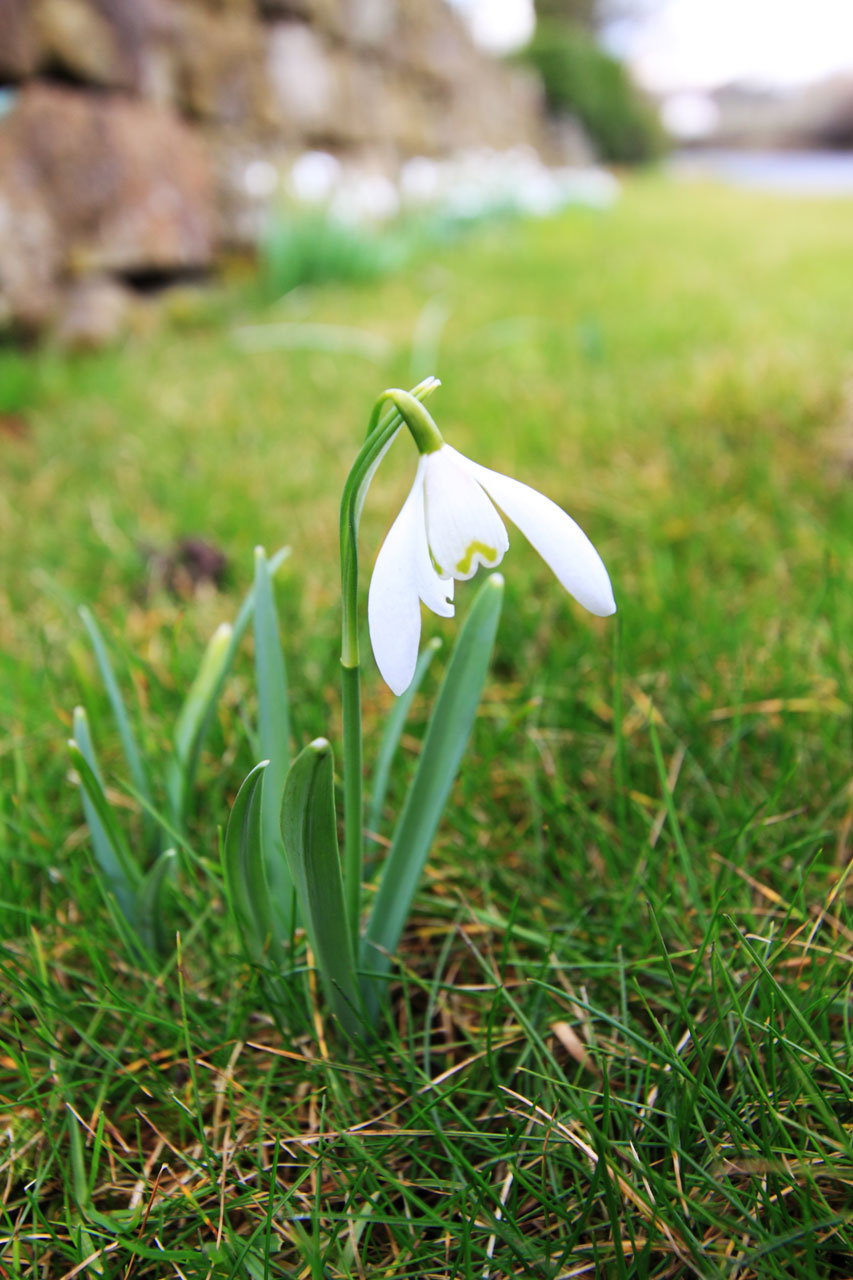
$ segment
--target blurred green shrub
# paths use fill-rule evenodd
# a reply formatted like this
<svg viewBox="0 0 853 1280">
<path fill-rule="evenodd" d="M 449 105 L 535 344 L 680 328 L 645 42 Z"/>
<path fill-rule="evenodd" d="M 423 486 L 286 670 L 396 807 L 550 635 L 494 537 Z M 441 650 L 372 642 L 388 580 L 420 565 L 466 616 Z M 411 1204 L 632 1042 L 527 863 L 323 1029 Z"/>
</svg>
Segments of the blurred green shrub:
<svg viewBox="0 0 853 1280">
<path fill-rule="evenodd" d="M 371 281 L 399 267 L 406 256 L 407 246 L 395 235 L 348 223 L 319 208 L 301 209 L 284 208 L 271 218 L 261 244 L 260 263 L 263 292 L 269 298 L 277 298 L 299 286 L 338 282 L 360 282 Z"/>
<path fill-rule="evenodd" d="M 401 269 L 412 257 L 457 239 L 477 225 L 520 217 L 520 209 L 509 200 L 486 193 L 478 205 L 473 198 L 469 206 L 431 208 L 403 214 L 379 226 L 348 224 L 323 208 L 287 209 L 273 216 L 261 241 L 259 264 L 263 298 L 273 301 L 301 285 L 369 282 Z"/>
<path fill-rule="evenodd" d="M 538 23 L 534 38 L 521 54 L 522 59 L 536 68 L 542 77 L 549 109 L 554 112 L 569 112 L 581 122 L 603 160 L 617 163 L 634 164 L 652 161 L 664 152 L 666 144 L 665 134 L 654 109 L 632 82 L 624 66 L 599 48 L 591 36 L 579 28 L 560 22 Z"/>
</svg>

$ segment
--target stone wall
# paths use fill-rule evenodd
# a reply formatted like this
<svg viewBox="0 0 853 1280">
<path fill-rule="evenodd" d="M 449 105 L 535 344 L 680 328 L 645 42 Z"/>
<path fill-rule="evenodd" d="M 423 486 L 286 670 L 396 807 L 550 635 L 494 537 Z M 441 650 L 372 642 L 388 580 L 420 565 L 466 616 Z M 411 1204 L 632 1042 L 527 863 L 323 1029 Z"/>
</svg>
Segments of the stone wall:
<svg viewBox="0 0 853 1280">
<path fill-rule="evenodd" d="M 475 49 L 462 23 L 442 0 L 0 0 L 0 326 L 37 330 L 52 322 L 70 286 L 93 275 L 128 278 L 208 267 L 222 245 L 242 238 L 245 168 L 260 157 L 280 164 L 307 148 L 323 148 L 389 172 L 412 154 L 441 155 L 466 147 L 543 143 L 540 94 L 530 80 L 488 59 Z"/>
</svg>

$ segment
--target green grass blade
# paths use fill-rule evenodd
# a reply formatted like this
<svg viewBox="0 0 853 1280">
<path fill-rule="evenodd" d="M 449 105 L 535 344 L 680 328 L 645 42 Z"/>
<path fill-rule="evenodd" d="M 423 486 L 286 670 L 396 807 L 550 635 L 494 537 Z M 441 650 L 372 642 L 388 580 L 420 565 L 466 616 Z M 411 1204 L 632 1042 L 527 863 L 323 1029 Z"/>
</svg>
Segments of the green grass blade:
<svg viewBox="0 0 853 1280">
<path fill-rule="evenodd" d="M 456 642 L 425 737 L 418 765 L 382 871 L 361 953 L 362 964 L 373 973 L 385 973 L 390 967 L 390 959 L 399 941 L 432 842 L 472 728 L 490 660 L 503 599 L 503 578 L 495 573 L 483 583 Z"/>
<path fill-rule="evenodd" d="M 228 898 L 247 951 L 252 960 L 259 964 L 265 962 L 273 936 L 269 889 L 264 862 L 261 836 L 263 779 L 267 764 L 266 760 L 254 767 L 241 786 L 229 816 L 223 848 L 223 868 Z"/>
<path fill-rule="evenodd" d="M 388 718 L 374 769 L 370 804 L 367 820 L 367 831 L 376 834 L 380 831 L 383 809 L 393 762 L 412 703 L 427 670 L 441 643 L 435 636 L 423 649 L 419 655 L 412 681 L 407 690 L 395 700 Z"/>
<path fill-rule="evenodd" d="M 168 931 L 166 930 L 163 906 L 164 890 L 175 870 L 177 862 L 177 854 L 175 849 L 171 848 L 162 852 L 145 875 L 137 895 L 137 916 L 139 933 L 145 945 L 159 954 L 164 954 L 168 948 Z"/>
<path fill-rule="evenodd" d="M 84 710 L 79 707 L 74 712 L 73 725 L 74 737 L 69 743 L 69 750 L 74 767 L 78 774 L 85 817 L 90 830 L 95 858 L 125 917 L 136 925 L 136 897 L 141 879 L 141 873 L 126 844 L 123 834 L 105 794 L 89 732 L 88 723 Z"/>
<path fill-rule="evenodd" d="M 90 609 L 84 605 L 79 608 L 78 613 L 88 633 L 102 679 L 111 707 L 133 784 L 138 792 L 151 804 L 152 798 L 150 786 L 143 758 L 137 744 L 126 706 L 117 682 L 102 633 Z"/>
<path fill-rule="evenodd" d="M 354 1035 L 362 1029 L 355 977 L 354 953 L 346 916 L 334 803 L 333 759 L 330 743 L 321 738 L 313 741 L 294 760 L 287 777 L 281 811 L 282 835 L 303 918 L 319 972 L 330 1003 L 345 1029 Z"/>
<path fill-rule="evenodd" d="M 254 611 L 255 664 L 259 711 L 259 738 L 261 755 L 269 761 L 262 789 L 262 843 L 276 932 L 282 939 L 290 935 L 292 925 L 294 891 L 281 836 L 280 802 L 290 762 L 290 724 L 289 701 L 285 669 L 268 561 L 263 548 L 255 548 Z"/>
</svg>

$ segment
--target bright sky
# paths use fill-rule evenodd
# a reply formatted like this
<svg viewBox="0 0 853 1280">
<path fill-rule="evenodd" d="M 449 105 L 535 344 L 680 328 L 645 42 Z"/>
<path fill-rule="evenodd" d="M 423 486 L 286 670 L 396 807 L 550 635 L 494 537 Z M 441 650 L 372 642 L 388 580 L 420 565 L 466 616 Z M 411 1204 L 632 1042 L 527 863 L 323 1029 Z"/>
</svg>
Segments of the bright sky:
<svg viewBox="0 0 853 1280">
<path fill-rule="evenodd" d="M 476 40 L 484 47 L 496 53 L 508 52 L 519 47 L 528 40 L 534 29 L 533 0 L 450 0 L 451 4 L 463 13 Z"/>
<path fill-rule="evenodd" d="M 625 51 L 637 75 L 650 89 L 663 90 L 709 87 L 730 80 L 748 80 L 779 85 L 803 83 L 842 70 L 853 71 L 853 0 L 663 0 L 626 41 Z"/>
<path fill-rule="evenodd" d="M 649 12 L 645 18 L 613 30 L 611 43 L 632 65 L 637 75 L 649 88 L 660 91 L 708 87 L 733 79 L 746 79 L 772 84 L 797 84 L 842 70 L 853 71 L 853 0 L 658 0 L 654 5 L 645 0 Z M 532 30 L 532 0 L 452 0 L 467 18 L 478 41 L 500 53 L 522 44 Z"/>
</svg>

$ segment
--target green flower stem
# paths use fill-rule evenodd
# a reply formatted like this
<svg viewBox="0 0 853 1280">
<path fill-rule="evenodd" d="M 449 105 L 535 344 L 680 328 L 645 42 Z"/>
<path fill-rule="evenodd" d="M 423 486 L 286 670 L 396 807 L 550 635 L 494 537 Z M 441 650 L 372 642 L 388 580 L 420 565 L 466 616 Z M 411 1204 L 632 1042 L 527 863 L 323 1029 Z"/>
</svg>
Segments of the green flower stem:
<svg viewBox="0 0 853 1280">
<path fill-rule="evenodd" d="M 432 420 L 420 404 L 440 383 L 431 376 L 408 392 L 396 388 L 387 390 L 377 399 L 372 412 L 365 441 L 347 477 L 342 496 L 340 516 L 340 544 L 342 587 L 342 693 L 344 804 L 344 896 L 353 945 L 358 944 L 363 848 L 363 810 L 362 739 L 360 685 L 360 656 L 358 632 L 358 527 L 368 488 L 378 466 L 403 424 L 408 425 L 420 450 L 428 452 L 440 447 L 441 437 Z M 392 408 L 382 417 L 382 410 L 388 400 Z"/>
<path fill-rule="evenodd" d="M 408 424 L 420 450 L 422 441 L 428 446 L 425 451 L 440 447 L 441 437 L 431 419 L 419 402 L 440 385 L 437 379 L 429 377 L 408 392 L 393 388 L 383 392 L 374 404 L 365 441 L 351 469 L 343 490 L 340 515 L 340 538 L 342 578 L 342 661 L 345 666 L 359 666 L 357 609 L 358 562 L 357 539 L 359 522 L 368 488 L 378 466 L 403 423 Z M 380 419 L 382 407 L 389 399 L 394 407 Z"/>
</svg>

